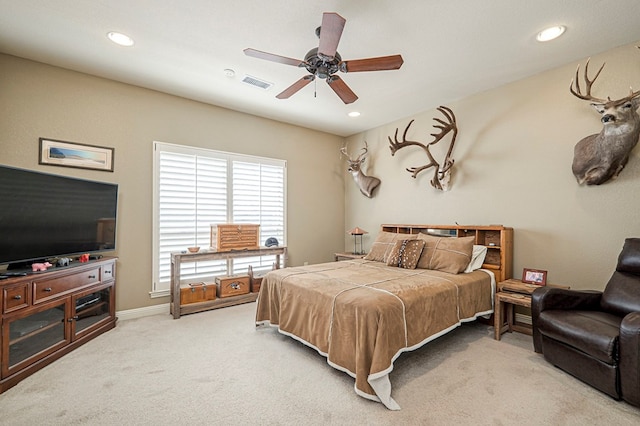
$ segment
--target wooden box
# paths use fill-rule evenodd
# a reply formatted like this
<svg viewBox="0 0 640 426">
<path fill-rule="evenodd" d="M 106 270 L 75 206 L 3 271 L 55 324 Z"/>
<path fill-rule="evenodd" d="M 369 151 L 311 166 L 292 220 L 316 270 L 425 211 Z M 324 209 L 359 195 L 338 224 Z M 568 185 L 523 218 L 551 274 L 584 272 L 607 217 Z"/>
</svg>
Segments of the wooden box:
<svg viewBox="0 0 640 426">
<path fill-rule="evenodd" d="M 258 293 L 260 289 L 261 284 L 263 277 L 261 276 L 254 276 L 250 278 L 250 291 L 253 293 Z"/>
<path fill-rule="evenodd" d="M 238 250 L 259 249 L 259 224 L 211 224 L 210 249 L 220 252 Z"/>
<path fill-rule="evenodd" d="M 250 281 L 248 275 L 244 275 L 240 276 L 232 276 L 216 277 L 216 281 L 218 297 L 222 298 L 246 294 L 250 293 Z"/>
<path fill-rule="evenodd" d="M 189 287 L 185 287 L 180 289 L 180 304 L 183 305 L 200 302 L 212 300 L 216 299 L 216 284 L 206 284 L 202 282 L 200 283 L 193 283 L 189 284 Z"/>
</svg>

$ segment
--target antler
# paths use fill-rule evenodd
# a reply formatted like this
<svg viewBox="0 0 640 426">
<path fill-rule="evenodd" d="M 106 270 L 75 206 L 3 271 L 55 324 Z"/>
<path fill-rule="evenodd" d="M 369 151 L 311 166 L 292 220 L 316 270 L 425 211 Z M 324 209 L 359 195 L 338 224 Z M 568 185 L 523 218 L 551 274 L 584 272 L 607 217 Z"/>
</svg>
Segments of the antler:
<svg viewBox="0 0 640 426">
<path fill-rule="evenodd" d="M 389 136 L 390 149 L 393 156 L 397 150 L 409 146 L 420 146 L 425 152 L 429 159 L 429 163 L 419 167 L 406 168 L 415 179 L 420 172 L 434 166 L 434 177 L 430 182 L 433 187 L 437 189 L 443 189 L 440 180 L 440 175 L 443 175 L 450 170 L 454 163 L 454 161 L 451 156 L 457 133 L 457 127 L 454 113 L 447 107 L 441 106 L 436 109 L 443 114 L 447 121 L 437 118 L 433 118 L 438 124 L 433 126 L 440 132 L 430 134 L 435 139 L 426 145 L 416 141 L 407 140 L 406 136 L 409 129 L 414 120 L 410 121 L 403 133 L 402 141 L 398 141 L 398 127 L 396 130 L 393 141 Z M 430 147 L 440 141 L 444 136 L 453 131 L 453 137 L 442 166 L 434 158 L 430 151 Z"/>
<path fill-rule="evenodd" d="M 347 151 L 347 149 L 346 145 L 344 146 L 340 149 L 341 154 L 346 156 L 346 157 L 350 159 L 350 157 Z"/>
<path fill-rule="evenodd" d="M 341 154 L 345 155 L 349 160 L 350 161 L 356 163 L 360 163 L 362 158 L 368 151 L 368 145 L 366 141 L 365 142 L 365 147 L 361 149 L 364 151 L 358 156 L 356 160 L 352 160 L 349 154 L 348 154 L 346 145 L 341 148 L 340 150 Z"/>
<path fill-rule="evenodd" d="M 365 147 L 361 149 L 364 151 L 358 156 L 358 158 L 354 161 L 358 162 L 361 162 L 361 158 L 368 152 L 368 145 L 366 141 L 365 142 Z"/>
<path fill-rule="evenodd" d="M 429 146 L 419 142 L 407 140 L 406 137 L 408 131 L 414 120 L 411 120 L 405 129 L 403 133 L 402 141 L 398 141 L 398 132 L 399 128 L 397 128 L 394 136 L 394 140 L 392 142 L 391 137 L 388 137 L 390 144 L 390 149 L 393 157 L 397 150 L 404 148 L 408 146 L 418 146 L 422 148 L 425 152 L 429 158 L 430 162 L 426 165 L 419 167 L 407 168 L 406 170 L 412 173 L 412 177 L 415 178 L 419 172 L 433 166 L 440 166 L 430 152 Z"/>
<path fill-rule="evenodd" d="M 443 171 L 447 170 L 452 166 L 454 161 L 451 157 L 452 152 L 458 132 L 455 115 L 451 109 L 444 106 L 442 106 L 437 109 L 448 119 L 448 123 L 442 120 L 434 117 L 434 120 L 441 124 L 433 126 L 441 130 L 438 135 L 431 133 L 435 140 L 430 145 L 434 144 L 443 138 L 447 134 L 453 130 L 452 139 L 444 161 L 445 167 Z"/>
<path fill-rule="evenodd" d="M 597 98 L 591 95 L 591 87 L 600 74 L 606 64 L 604 62 L 592 80 L 588 78 L 588 69 L 590 57 L 585 64 L 584 77 L 586 85 L 586 94 L 583 95 L 580 86 L 578 77 L 580 65 L 577 66 L 575 78 L 571 80 L 570 91 L 573 95 L 583 100 L 592 101 L 601 104 L 613 103 L 618 104 L 631 100 L 639 95 L 640 95 L 640 90 L 635 92 L 630 88 L 629 96 L 612 101 L 610 97 L 606 99 Z M 575 83 L 575 91 L 574 88 L 574 81 Z"/>
<path fill-rule="evenodd" d="M 580 65 L 577 66 L 575 78 L 571 80 L 570 91 L 572 94 L 580 99 L 597 102 L 598 103 L 606 103 L 608 100 L 593 97 L 591 94 L 591 88 L 593 84 L 600 74 L 606 63 L 604 62 L 592 80 L 590 80 L 588 76 L 588 69 L 590 57 L 585 64 L 584 78 L 586 85 L 586 95 L 582 95 L 578 77 Z M 574 82 L 575 84 L 575 91 L 574 88 Z"/>
<path fill-rule="evenodd" d="M 621 99 L 620 101 L 629 101 L 638 96 L 639 94 L 640 96 L 640 90 L 633 92 L 633 90 L 631 86 L 630 88 L 630 92 L 629 96 L 626 97 Z M 640 46 L 635 46 L 639 49 L 640 49 Z"/>
<path fill-rule="evenodd" d="M 398 141 L 398 132 L 399 128 L 396 129 L 393 142 L 390 136 L 388 137 L 390 145 L 391 154 L 394 156 L 395 152 L 399 149 L 403 148 L 407 146 L 415 145 L 420 146 L 426 149 L 426 148 L 422 143 L 414 141 L 408 141 L 406 138 L 407 133 L 414 120 L 411 120 L 404 131 L 402 141 Z"/>
</svg>

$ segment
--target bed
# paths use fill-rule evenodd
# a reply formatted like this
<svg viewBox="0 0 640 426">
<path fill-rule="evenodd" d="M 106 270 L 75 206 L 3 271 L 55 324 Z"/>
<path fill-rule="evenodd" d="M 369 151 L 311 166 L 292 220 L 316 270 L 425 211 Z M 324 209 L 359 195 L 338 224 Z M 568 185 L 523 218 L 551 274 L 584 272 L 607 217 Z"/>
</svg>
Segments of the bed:
<svg viewBox="0 0 640 426">
<path fill-rule="evenodd" d="M 469 321 L 493 312 L 493 299 L 496 281 L 494 271 L 485 268 L 486 246 L 478 245 L 478 235 L 460 238 L 433 237 L 421 232 L 422 228 L 411 228 L 409 233 L 385 232 L 383 227 L 366 258 L 273 270 L 263 277 L 256 308 L 256 325 L 268 324 L 277 328 L 279 332 L 292 337 L 315 349 L 324 356 L 332 367 L 345 372 L 355 378 L 355 390 L 358 395 L 383 403 L 387 408 L 395 410 L 400 408 L 391 396 L 391 385 L 389 377 L 394 361 L 401 353 L 413 350 Z M 459 273 L 451 273 L 451 257 L 456 257 L 454 270 L 460 269 Z"/>
</svg>

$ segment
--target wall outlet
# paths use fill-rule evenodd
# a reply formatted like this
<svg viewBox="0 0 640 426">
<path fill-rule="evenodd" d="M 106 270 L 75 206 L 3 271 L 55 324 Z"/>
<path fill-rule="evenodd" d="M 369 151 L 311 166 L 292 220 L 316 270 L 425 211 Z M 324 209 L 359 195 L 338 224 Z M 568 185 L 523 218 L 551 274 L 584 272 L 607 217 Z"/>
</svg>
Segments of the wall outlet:
<svg viewBox="0 0 640 426">
<path fill-rule="evenodd" d="M 306 260 L 303 264 L 304 266 L 308 266 L 308 262 Z"/>
</svg>

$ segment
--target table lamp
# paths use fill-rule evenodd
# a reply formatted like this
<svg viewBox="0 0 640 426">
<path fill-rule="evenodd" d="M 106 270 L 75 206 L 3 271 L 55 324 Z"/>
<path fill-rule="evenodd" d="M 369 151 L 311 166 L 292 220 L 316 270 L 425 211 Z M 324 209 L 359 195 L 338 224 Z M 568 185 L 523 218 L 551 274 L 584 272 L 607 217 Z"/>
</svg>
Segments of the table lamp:
<svg viewBox="0 0 640 426">
<path fill-rule="evenodd" d="M 347 233 L 354 236 L 354 250 L 353 254 L 364 254 L 362 238 L 363 234 L 367 234 L 368 232 L 356 226 L 356 227 L 352 229 Z M 360 251 L 357 250 L 357 246 L 358 236 L 360 237 Z"/>
</svg>

